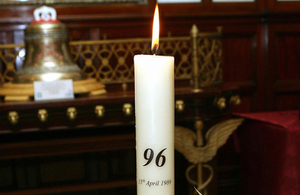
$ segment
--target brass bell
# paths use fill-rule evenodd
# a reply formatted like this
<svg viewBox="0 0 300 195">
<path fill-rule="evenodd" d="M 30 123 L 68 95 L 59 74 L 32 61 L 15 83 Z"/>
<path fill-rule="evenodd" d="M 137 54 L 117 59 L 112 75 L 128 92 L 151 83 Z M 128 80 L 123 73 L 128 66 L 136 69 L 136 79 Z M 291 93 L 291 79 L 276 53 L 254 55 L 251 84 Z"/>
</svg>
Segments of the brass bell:
<svg viewBox="0 0 300 195">
<path fill-rule="evenodd" d="M 80 80 L 85 78 L 77 64 L 73 62 L 69 46 L 68 31 L 67 26 L 56 19 L 56 12 L 54 8 L 43 6 L 34 10 L 35 20 L 26 27 L 25 32 L 25 45 L 26 53 L 24 63 L 13 80 L 13 83 L 30 83 L 34 81 L 50 81 L 64 79 Z"/>
</svg>

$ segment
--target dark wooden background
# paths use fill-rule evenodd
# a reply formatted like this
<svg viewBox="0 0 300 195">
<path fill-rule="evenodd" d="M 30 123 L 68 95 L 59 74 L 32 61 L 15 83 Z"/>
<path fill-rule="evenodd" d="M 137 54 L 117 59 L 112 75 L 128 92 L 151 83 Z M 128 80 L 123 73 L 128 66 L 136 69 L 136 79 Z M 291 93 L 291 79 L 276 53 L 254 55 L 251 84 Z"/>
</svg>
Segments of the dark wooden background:
<svg viewBox="0 0 300 195">
<path fill-rule="evenodd" d="M 223 26 L 222 44 L 223 48 L 223 73 L 224 81 L 240 87 L 240 93 L 242 101 L 241 106 L 231 108 L 239 112 L 250 112 L 297 109 L 300 100 L 300 2 L 276 2 L 276 0 L 257 0 L 250 3 L 213 3 L 209 0 L 203 0 L 203 3 L 183 4 L 160 4 L 161 36 L 166 36 L 170 33 L 174 36 L 188 36 L 192 25 L 196 24 L 200 32 L 215 31 L 217 26 Z M 151 37 L 153 14 L 156 0 L 149 0 L 148 5 L 126 4 L 116 4 L 94 5 L 90 4 L 80 5 L 52 5 L 57 9 L 58 18 L 69 27 L 70 40 L 94 40 L 108 38 Z M 37 6 L 1 6 L 0 11 L 0 44 L 17 43 L 23 43 L 24 35 L 23 31 L 33 19 L 33 11 Z M 235 150 L 233 136 L 218 153 L 218 165 L 235 165 L 239 164 Z M 237 189 L 233 187 L 230 193 L 225 192 L 222 194 L 232 194 Z M 225 178 L 231 177 L 226 174 Z M 222 171 L 228 173 L 227 169 Z"/>
<path fill-rule="evenodd" d="M 234 110 L 244 112 L 294 109 L 298 108 L 300 87 L 300 50 L 299 46 L 300 40 L 300 2 L 277 2 L 273 0 L 259 0 L 249 3 L 213 3 L 209 0 L 203 0 L 203 3 L 169 4 L 160 4 L 161 28 L 161 36 L 167 36 L 168 32 L 175 36 L 187 36 L 193 24 L 197 25 L 200 31 L 215 31 L 217 26 L 223 26 L 223 57 L 224 81 L 233 83 L 241 87 L 242 105 Z M 69 27 L 70 39 L 75 40 L 101 39 L 106 35 L 108 39 L 115 38 L 140 37 L 151 37 L 151 33 L 153 13 L 156 1 L 150 0 L 147 5 L 128 4 L 82 5 L 52 5 L 57 9 L 58 19 L 65 23 Z M 1 6 L 0 11 L 0 43 L 22 43 L 26 25 L 33 20 L 32 12 L 38 6 Z"/>
</svg>

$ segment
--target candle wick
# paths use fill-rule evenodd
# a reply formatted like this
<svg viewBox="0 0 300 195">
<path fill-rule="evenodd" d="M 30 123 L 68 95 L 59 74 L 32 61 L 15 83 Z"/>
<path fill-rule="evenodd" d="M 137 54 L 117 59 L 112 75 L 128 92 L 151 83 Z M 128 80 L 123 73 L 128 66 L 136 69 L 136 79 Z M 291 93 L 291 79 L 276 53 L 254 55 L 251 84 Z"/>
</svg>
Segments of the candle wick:
<svg viewBox="0 0 300 195">
<path fill-rule="evenodd" d="M 159 45 L 157 44 L 156 43 L 153 47 L 152 51 L 153 52 L 151 53 L 156 55 L 157 54 Z"/>
</svg>

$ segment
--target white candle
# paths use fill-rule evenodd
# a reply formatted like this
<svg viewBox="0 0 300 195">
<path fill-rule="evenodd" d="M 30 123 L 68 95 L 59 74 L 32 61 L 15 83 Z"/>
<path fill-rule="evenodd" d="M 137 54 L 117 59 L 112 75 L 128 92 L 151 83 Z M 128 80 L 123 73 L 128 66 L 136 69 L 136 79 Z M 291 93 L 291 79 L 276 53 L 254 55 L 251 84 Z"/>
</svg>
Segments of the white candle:
<svg viewBox="0 0 300 195">
<path fill-rule="evenodd" d="M 145 55 L 134 55 L 134 62 L 135 88 L 135 103 L 136 125 L 136 152 L 137 174 L 137 195 L 174 195 L 174 57 L 167 56 Z M 152 49 L 156 54 L 159 44 L 159 19 L 158 8 L 157 4 L 154 15 L 153 26 Z"/>
<path fill-rule="evenodd" d="M 135 103 L 136 125 L 136 141 L 137 185 L 137 195 L 174 195 L 174 57 L 149 55 L 135 55 L 134 60 L 135 86 Z"/>
</svg>

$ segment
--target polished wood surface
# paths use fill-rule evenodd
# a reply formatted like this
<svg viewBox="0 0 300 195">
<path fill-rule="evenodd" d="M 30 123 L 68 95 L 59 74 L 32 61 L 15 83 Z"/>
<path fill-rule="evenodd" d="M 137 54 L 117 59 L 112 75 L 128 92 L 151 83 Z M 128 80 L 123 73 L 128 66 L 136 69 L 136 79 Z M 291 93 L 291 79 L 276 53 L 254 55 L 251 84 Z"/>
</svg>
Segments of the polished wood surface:
<svg viewBox="0 0 300 195">
<path fill-rule="evenodd" d="M 82 128 L 102 126 L 125 125 L 134 124 L 134 92 L 131 86 L 127 91 L 123 91 L 120 85 L 119 88 L 107 89 L 107 93 L 97 96 L 76 97 L 75 99 L 67 100 L 39 101 L 15 102 L 10 102 L 4 101 L 0 102 L 0 127 L 0 134 L 34 131 L 45 130 L 66 129 L 70 126 L 78 128 Z M 229 101 L 231 96 L 238 94 L 239 91 L 237 87 L 226 83 L 221 85 L 212 87 L 208 87 L 199 92 L 192 92 L 190 86 L 184 86 L 176 87 L 175 92 L 175 100 L 185 100 L 185 112 L 179 114 L 178 120 L 193 120 L 196 118 L 202 118 L 203 114 L 195 114 L 195 110 L 204 107 L 211 109 L 214 108 L 213 112 L 206 113 L 206 117 L 209 118 L 219 114 L 216 105 L 213 104 L 214 98 L 226 96 L 228 107 L 222 111 L 225 114 L 230 105 Z M 69 119 L 66 113 L 67 107 L 76 107 L 79 119 L 74 121 Z M 17 111 L 19 114 L 19 122 L 16 124 L 10 124 L 8 118 L 8 111 Z M 37 115 L 38 109 L 44 109 L 48 110 L 49 119 L 45 122 L 40 122 Z M 96 105 L 103 105 L 105 108 L 105 112 L 104 117 L 98 118 L 94 111 Z M 129 116 L 125 116 L 123 109 L 124 103 L 129 103 L 133 105 L 133 112 Z"/>
</svg>

